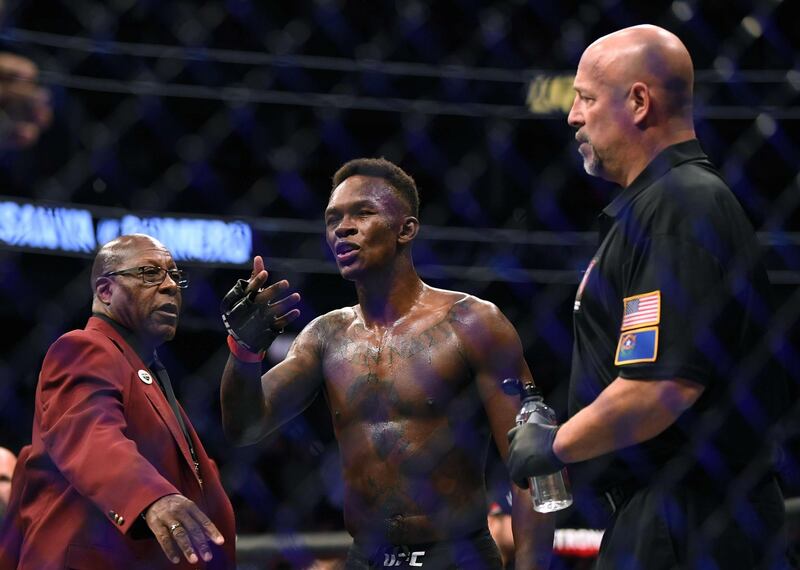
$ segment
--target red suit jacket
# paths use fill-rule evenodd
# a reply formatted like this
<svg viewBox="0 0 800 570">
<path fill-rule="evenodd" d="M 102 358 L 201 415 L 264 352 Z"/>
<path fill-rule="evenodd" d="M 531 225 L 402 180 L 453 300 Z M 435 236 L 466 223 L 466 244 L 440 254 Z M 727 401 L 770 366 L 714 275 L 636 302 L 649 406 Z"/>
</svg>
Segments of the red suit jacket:
<svg viewBox="0 0 800 570">
<path fill-rule="evenodd" d="M 180 409 L 198 458 L 200 478 L 196 475 L 189 448 L 176 418 L 153 373 L 114 327 L 97 317 L 90 318 L 85 329 L 72 331 L 59 338 L 50 348 L 44 360 L 37 387 L 31 449 L 23 464 L 22 489 L 12 488 L 19 501 L 15 517 L 21 527 L 20 570 L 86 569 L 178 569 L 201 568 L 233 570 L 235 566 L 235 529 L 233 509 L 223 489 L 216 465 L 209 459 L 186 414 Z M 180 493 L 195 502 L 223 534 L 226 543 L 220 547 L 210 543 L 214 557 L 211 562 L 191 565 L 183 558 L 180 565 L 172 565 L 140 515 L 152 502 L 170 493 Z"/>
</svg>

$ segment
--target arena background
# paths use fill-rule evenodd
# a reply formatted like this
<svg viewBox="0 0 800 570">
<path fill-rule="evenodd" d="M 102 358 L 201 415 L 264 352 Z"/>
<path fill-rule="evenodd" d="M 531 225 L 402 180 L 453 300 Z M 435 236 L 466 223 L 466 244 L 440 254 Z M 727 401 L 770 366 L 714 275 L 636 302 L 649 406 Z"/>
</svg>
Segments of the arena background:
<svg viewBox="0 0 800 570">
<path fill-rule="evenodd" d="M 760 232 L 779 307 L 775 342 L 785 342 L 786 367 L 796 388 L 800 375 L 798 326 L 800 285 L 800 65 L 796 2 L 775 0 L 541 2 L 456 0 L 436 2 L 248 1 L 63 0 L 6 2 L 1 37 L 3 48 L 36 60 L 53 99 L 55 122 L 33 149 L 0 153 L 0 198 L 27 203 L 113 208 L 133 213 L 205 216 L 247 221 L 253 229 L 253 252 L 263 255 L 274 279 L 286 277 L 303 296 L 302 315 L 275 347 L 276 354 L 313 316 L 356 301 L 351 284 L 340 279 L 323 241 L 321 215 L 329 196 L 331 175 L 343 161 L 360 156 L 385 156 L 413 174 L 420 188 L 423 231 L 414 251 L 418 269 L 427 283 L 469 292 L 496 303 L 518 328 L 534 377 L 563 417 L 571 346 L 571 307 L 577 282 L 594 249 L 594 217 L 611 198 L 613 186 L 584 174 L 565 112 L 572 100 L 571 77 L 584 46 L 603 34 L 636 23 L 656 23 L 680 35 L 696 63 L 696 126 L 703 148 L 718 165 Z M 218 461 L 243 534 L 341 530 L 338 456 L 327 411 L 320 397 L 302 416 L 259 445 L 237 449 L 226 443 L 221 431 L 217 383 L 227 355 L 217 302 L 237 278 L 248 276 L 248 264 L 187 263 L 192 278 L 177 338 L 162 351 L 179 395 L 211 455 Z M 58 254 L 0 243 L 0 443 L 16 451 L 30 439 L 33 397 L 40 362 L 50 342 L 67 330 L 83 325 L 90 311 L 89 254 Z M 787 496 L 800 495 L 796 425 L 787 422 L 781 477 Z M 504 469 L 495 459 L 490 468 L 490 480 Z"/>
</svg>

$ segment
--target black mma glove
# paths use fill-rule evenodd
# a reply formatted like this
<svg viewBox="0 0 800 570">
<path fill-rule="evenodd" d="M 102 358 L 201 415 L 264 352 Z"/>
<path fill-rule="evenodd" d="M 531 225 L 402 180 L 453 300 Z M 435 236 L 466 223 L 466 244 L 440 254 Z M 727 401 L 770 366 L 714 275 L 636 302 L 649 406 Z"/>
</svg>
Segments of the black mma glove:
<svg viewBox="0 0 800 570">
<path fill-rule="evenodd" d="M 565 464 L 557 458 L 553 450 L 553 444 L 559 427 L 534 423 L 526 423 L 513 428 L 508 432 L 509 448 L 507 465 L 510 477 L 520 488 L 528 488 L 528 477 L 551 474 L 561 470 Z"/>
<path fill-rule="evenodd" d="M 272 328 L 275 318 L 268 313 L 268 305 L 254 302 L 256 292 L 244 293 L 248 285 L 248 280 L 239 279 L 232 289 L 226 294 L 221 303 L 222 319 L 227 331 L 240 347 L 254 353 L 263 353 L 283 330 L 276 330 Z"/>
</svg>

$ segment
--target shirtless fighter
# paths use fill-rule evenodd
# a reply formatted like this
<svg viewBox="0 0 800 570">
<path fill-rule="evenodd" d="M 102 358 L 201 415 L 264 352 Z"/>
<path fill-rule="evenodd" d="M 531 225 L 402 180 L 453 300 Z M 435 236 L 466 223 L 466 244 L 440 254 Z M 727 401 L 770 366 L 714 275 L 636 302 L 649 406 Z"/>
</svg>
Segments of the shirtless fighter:
<svg viewBox="0 0 800 570">
<path fill-rule="evenodd" d="M 231 353 L 222 377 L 221 394 L 224 428 L 237 444 L 252 444 L 304 411 L 321 388 L 326 396 L 340 450 L 345 490 L 344 523 L 354 542 L 348 554 L 347 568 L 360 569 L 387 565 L 432 568 L 501 569 L 500 555 L 487 530 L 484 471 L 490 433 L 504 460 L 507 453 L 506 433 L 513 425 L 519 401 L 503 393 L 499 384 L 507 377 L 531 380 L 517 332 L 495 305 L 464 293 L 433 288 L 422 282 L 414 267 L 410 248 L 419 231 L 417 188 L 412 178 L 396 165 L 383 159 L 357 159 L 344 164 L 333 177 L 333 188 L 325 214 L 326 238 L 343 278 L 354 282 L 359 303 L 318 316 L 299 333 L 284 360 L 261 375 L 261 356 L 277 332 L 299 316 L 297 292 L 279 299 L 290 285 L 284 280 L 265 288 L 268 276 L 260 257 L 255 257 L 250 281 L 240 281 L 223 300 L 224 319 L 228 328 Z M 518 568 L 548 568 L 554 535 L 552 517 L 534 513 L 528 493 L 514 486 L 513 525 Z"/>
</svg>

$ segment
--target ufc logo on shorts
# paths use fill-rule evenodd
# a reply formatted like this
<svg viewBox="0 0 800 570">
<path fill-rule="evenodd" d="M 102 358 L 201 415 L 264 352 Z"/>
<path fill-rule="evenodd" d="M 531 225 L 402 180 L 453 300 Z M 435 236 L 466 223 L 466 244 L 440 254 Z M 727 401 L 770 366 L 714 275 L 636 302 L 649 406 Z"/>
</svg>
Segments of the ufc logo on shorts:
<svg viewBox="0 0 800 570">
<path fill-rule="evenodd" d="M 384 552 L 384 558 L 383 567 L 398 567 L 402 566 L 417 567 L 423 567 L 423 562 L 422 558 L 425 556 L 426 551 L 415 551 L 411 552 L 407 547 L 396 547 L 390 552 Z"/>
</svg>

